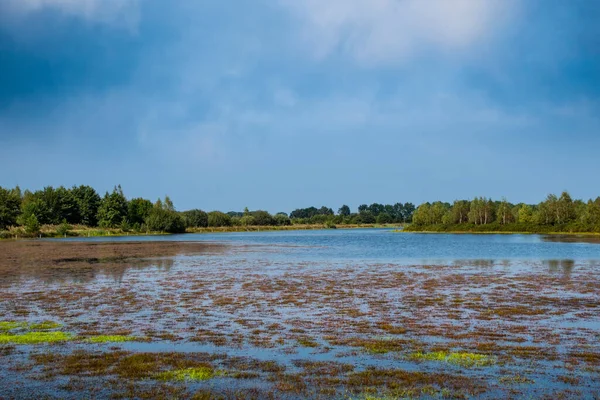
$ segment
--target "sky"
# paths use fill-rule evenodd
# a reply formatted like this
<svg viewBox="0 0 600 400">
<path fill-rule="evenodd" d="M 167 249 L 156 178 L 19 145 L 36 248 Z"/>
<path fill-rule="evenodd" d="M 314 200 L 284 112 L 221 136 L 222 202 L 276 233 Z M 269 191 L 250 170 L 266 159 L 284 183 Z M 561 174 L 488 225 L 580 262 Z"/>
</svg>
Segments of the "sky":
<svg viewBox="0 0 600 400">
<path fill-rule="evenodd" d="M 1 0 L 0 15 L 0 186 L 35 190 L 48 186 L 89 184 L 102 193 L 120 183 L 128 197 L 156 198 L 169 194 L 178 209 L 240 210 L 246 207 L 276 212 L 311 206 L 337 207 L 347 204 L 445 201 L 482 196 L 537 203 L 549 193 L 569 190 L 573 197 L 586 199 L 600 195 L 600 1 L 593 0 L 239 0 L 228 2 L 214 0 Z"/>
</svg>

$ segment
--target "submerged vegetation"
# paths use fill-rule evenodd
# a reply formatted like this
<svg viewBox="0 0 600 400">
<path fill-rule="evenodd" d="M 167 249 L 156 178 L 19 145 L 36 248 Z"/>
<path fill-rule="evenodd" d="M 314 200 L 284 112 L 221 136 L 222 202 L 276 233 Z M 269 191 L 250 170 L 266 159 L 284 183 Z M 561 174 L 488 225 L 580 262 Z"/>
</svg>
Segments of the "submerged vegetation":
<svg viewBox="0 0 600 400">
<path fill-rule="evenodd" d="M 489 366 L 495 364 L 496 360 L 492 357 L 486 355 L 464 352 L 452 352 L 438 351 L 429 353 L 418 352 L 410 354 L 408 358 L 412 360 L 423 361 L 433 361 L 444 362 L 464 367 L 480 367 Z"/>
<path fill-rule="evenodd" d="M 506 232 L 557 233 L 561 232 L 572 233 L 600 233 L 600 197 L 586 202 L 581 200 L 573 200 L 568 192 L 564 192 L 559 196 L 551 194 L 542 202 L 536 205 L 531 205 L 523 203 L 513 204 L 504 199 L 500 201 L 484 198 L 477 198 L 471 201 L 467 200 L 457 200 L 453 204 L 441 202 L 427 203 L 421 204 L 414 213 L 412 224 L 405 229 L 406 231 L 453 232 Z"/>
</svg>

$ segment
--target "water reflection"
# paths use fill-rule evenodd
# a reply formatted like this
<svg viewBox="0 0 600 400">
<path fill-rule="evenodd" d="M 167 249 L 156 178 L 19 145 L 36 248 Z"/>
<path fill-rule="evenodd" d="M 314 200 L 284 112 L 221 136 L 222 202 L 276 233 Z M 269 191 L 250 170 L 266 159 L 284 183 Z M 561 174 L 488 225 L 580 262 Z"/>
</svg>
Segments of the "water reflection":
<svg viewBox="0 0 600 400">
<path fill-rule="evenodd" d="M 543 235 L 539 237 L 541 237 L 542 241 L 546 242 L 563 243 L 583 243 L 600 244 L 600 236 L 595 236 L 589 235 L 591 236 L 581 235 Z"/>
<path fill-rule="evenodd" d="M 566 277 L 570 276 L 573 271 L 575 264 L 575 260 L 565 259 L 563 260 L 545 260 L 544 265 L 548 266 L 550 273 L 557 273 L 562 272 Z"/>
</svg>

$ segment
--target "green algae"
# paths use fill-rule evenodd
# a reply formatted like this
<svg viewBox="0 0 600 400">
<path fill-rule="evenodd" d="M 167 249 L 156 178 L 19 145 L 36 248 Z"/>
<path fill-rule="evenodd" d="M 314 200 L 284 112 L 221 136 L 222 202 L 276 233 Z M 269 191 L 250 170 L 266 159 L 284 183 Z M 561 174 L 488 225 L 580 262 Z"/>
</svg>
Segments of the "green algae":
<svg viewBox="0 0 600 400">
<path fill-rule="evenodd" d="M 126 342 L 139 341 L 140 339 L 136 337 L 131 336 L 117 335 L 100 335 L 94 336 L 88 338 L 84 340 L 84 342 L 97 344 L 104 343 L 121 343 Z"/>
<path fill-rule="evenodd" d="M 24 345 L 33 344 L 52 343 L 69 341 L 75 339 L 72 334 L 61 332 L 27 332 L 29 333 L 17 334 L 8 334 L 4 333 L 0 334 L 0 344 L 20 344 Z"/>
<path fill-rule="evenodd" d="M 32 323 L 21 321 L 0 321 L 0 331 L 5 332 L 16 330 L 39 331 L 43 331 L 55 329 L 62 327 L 62 324 L 51 321 L 45 321 L 37 323 Z"/>
</svg>

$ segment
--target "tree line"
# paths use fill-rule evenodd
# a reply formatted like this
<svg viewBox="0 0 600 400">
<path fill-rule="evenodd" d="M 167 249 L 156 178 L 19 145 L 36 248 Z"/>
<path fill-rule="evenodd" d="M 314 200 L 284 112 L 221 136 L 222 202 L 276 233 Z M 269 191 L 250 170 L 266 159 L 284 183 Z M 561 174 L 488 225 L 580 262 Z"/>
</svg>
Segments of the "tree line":
<svg viewBox="0 0 600 400">
<path fill-rule="evenodd" d="M 0 187 L 0 231 L 13 227 L 23 227 L 28 235 L 38 233 L 43 225 L 65 226 L 70 225 L 83 225 L 88 227 L 115 228 L 125 231 L 182 233 L 188 229 L 214 227 L 247 226 L 287 226 L 295 224 L 323 224 L 327 225 L 346 224 L 402 223 L 411 221 L 415 207 L 411 203 L 390 205 L 374 204 L 360 206 L 354 214 L 346 204 L 340 207 L 337 214 L 329 207 L 296 209 L 289 214 L 282 212 L 273 215 L 263 210 L 235 212 L 206 211 L 195 209 L 181 212 L 176 210 L 171 199 L 167 196 L 154 202 L 143 198 L 128 199 L 124 194 L 121 186 L 116 186 L 112 191 L 100 196 L 94 188 L 84 185 L 69 188 L 49 186 L 37 191 L 23 191 L 18 187 L 10 189 Z"/>
<path fill-rule="evenodd" d="M 565 191 L 559 196 L 552 194 L 548 195 L 546 199 L 538 204 L 511 203 L 504 199 L 497 201 L 487 198 L 481 197 L 470 200 L 457 200 L 452 204 L 440 201 L 421 204 L 416 210 L 413 216 L 413 224 L 406 230 L 413 231 L 504 231 L 527 232 L 600 232 L 600 197 L 586 201 L 578 200 L 573 200 L 569 193 Z"/>
</svg>

